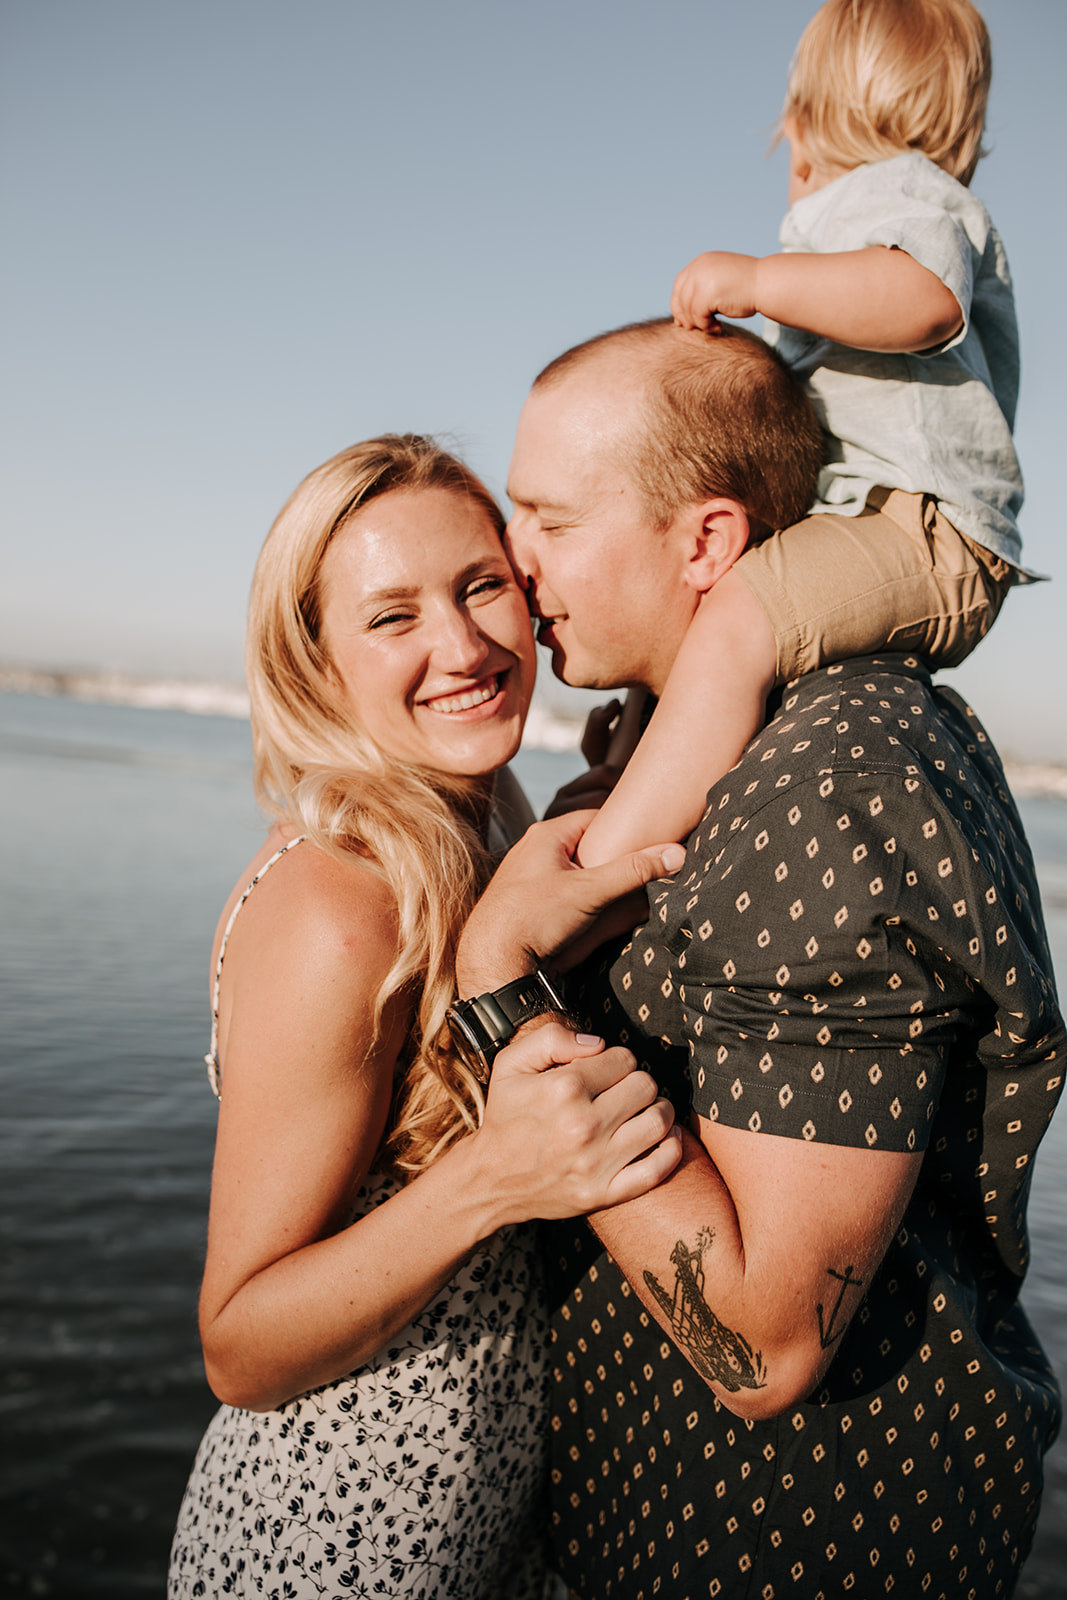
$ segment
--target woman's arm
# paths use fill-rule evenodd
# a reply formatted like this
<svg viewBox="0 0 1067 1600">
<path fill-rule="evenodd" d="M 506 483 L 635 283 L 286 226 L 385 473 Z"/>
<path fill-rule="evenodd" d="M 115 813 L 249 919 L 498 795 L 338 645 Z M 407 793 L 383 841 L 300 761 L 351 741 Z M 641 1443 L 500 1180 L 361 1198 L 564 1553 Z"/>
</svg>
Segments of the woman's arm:
<svg viewBox="0 0 1067 1600">
<path fill-rule="evenodd" d="M 480 1241 L 504 1224 L 540 1215 L 568 1215 L 635 1196 L 669 1172 L 679 1156 L 676 1140 L 663 1141 L 673 1115 L 626 1051 L 604 1051 L 600 1040 L 578 1043 L 561 1027 L 547 1027 L 499 1057 L 484 1126 L 378 1209 L 346 1227 L 351 1204 L 383 1138 L 395 1065 L 410 1019 L 394 1005 L 379 1043 L 368 1056 L 373 998 L 392 961 L 396 934 L 390 897 L 380 878 L 357 861 L 338 863 L 308 844 L 264 878 L 238 918 L 227 952 L 221 1024 L 223 1075 L 206 1266 L 201 1297 L 201 1332 L 209 1381 L 220 1399 L 252 1409 L 265 1409 L 348 1372 L 373 1355 L 444 1285 Z"/>
</svg>

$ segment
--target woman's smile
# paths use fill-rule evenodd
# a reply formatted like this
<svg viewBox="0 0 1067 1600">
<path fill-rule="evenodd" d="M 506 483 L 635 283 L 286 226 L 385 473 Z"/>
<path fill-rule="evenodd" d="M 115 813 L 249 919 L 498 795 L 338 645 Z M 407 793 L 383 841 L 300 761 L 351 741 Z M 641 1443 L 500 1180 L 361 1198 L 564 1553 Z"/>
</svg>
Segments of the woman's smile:
<svg viewBox="0 0 1067 1600">
<path fill-rule="evenodd" d="M 424 698 L 419 704 L 436 713 L 450 716 L 478 709 L 497 698 L 501 688 L 501 681 L 504 675 L 499 673 L 486 678 L 468 690 Z"/>
</svg>

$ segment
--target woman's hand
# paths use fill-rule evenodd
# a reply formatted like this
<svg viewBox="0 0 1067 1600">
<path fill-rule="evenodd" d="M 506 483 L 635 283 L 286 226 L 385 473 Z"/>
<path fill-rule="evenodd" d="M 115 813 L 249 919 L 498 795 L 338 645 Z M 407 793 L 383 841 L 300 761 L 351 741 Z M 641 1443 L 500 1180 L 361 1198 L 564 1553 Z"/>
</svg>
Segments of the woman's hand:
<svg viewBox="0 0 1067 1600">
<path fill-rule="evenodd" d="M 595 812 L 574 812 L 533 826 L 506 856 L 468 920 L 457 949 L 456 972 L 459 994 L 466 997 L 491 990 L 548 962 L 564 971 L 581 961 L 606 939 L 628 931 L 648 917 L 644 884 L 677 871 L 686 857 L 684 848 L 675 842 L 642 849 L 594 868 L 583 869 L 574 860 L 574 850 Z"/>
<path fill-rule="evenodd" d="M 479 1163 L 489 1163 L 483 1180 L 487 1190 L 499 1194 L 500 1222 L 574 1216 L 643 1196 L 673 1171 L 682 1154 L 672 1109 L 649 1074 L 638 1070 L 629 1050 L 605 1047 L 604 1039 L 576 1033 L 555 1020 L 529 1028 L 497 1055 L 490 1084 L 484 1124 L 474 1137 Z"/>
</svg>

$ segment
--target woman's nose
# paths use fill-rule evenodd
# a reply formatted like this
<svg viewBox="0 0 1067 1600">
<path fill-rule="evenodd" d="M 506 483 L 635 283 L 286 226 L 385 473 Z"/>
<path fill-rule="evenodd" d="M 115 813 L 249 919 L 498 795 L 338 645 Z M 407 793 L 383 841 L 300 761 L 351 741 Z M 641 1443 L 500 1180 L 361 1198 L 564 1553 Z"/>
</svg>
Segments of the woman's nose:
<svg viewBox="0 0 1067 1600">
<path fill-rule="evenodd" d="M 460 606 L 449 611 L 444 619 L 437 645 L 438 664 L 444 671 L 473 675 L 485 661 L 489 652 L 489 645 L 470 612 Z"/>
</svg>

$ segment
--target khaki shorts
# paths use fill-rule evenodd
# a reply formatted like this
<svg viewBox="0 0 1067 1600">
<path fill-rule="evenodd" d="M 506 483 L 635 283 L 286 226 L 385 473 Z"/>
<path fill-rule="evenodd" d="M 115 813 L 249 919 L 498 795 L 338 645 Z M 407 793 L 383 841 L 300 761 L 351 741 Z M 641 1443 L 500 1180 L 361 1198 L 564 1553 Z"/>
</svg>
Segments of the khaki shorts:
<svg viewBox="0 0 1067 1600">
<path fill-rule="evenodd" d="M 918 654 L 937 667 L 961 663 L 990 628 L 1016 575 L 1013 567 L 960 534 L 939 511 L 934 497 L 878 488 L 871 493 L 864 511 L 852 518 L 822 512 L 770 536 L 744 553 L 736 567 L 767 613 L 777 638 L 779 683 L 844 659 L 890 649 Z"/>
</svg>

